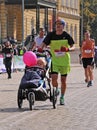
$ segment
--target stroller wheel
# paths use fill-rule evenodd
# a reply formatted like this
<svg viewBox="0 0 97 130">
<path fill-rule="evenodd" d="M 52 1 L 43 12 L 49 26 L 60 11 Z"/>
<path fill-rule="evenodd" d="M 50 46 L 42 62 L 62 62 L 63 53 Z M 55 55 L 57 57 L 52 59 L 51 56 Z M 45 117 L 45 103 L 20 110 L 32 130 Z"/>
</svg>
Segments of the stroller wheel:
<svg viewBox="0 0 97 130">
<path fill-rule="evenodd" d="M 29 107 L 31 111 L 33 107 L 34 106 L 35 98 L 35 94 L 33 92 L 29 92 L 28 95 Z"/>
<path fill-rule="evenodd" d="M 53 88 L 53 94 L 52 98 L 54 98 L 52 100 L 53 104 L 53 108 L 56 109 L 57 105 L 57 100 L 56 89 Z"/>
<path fill-rule="evenodd" d="M 23 103 L 22 94 L 22 89 L 19 89 L 18 92 L 17 98 L 18 108 L 21 108 Z"/>
</svg>

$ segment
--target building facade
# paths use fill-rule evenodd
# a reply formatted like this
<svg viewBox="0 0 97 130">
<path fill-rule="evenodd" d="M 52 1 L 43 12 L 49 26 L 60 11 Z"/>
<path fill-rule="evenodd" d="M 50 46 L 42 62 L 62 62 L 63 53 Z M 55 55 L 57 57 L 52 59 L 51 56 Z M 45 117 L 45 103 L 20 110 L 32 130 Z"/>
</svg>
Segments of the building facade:
<svg viewBox="0 0 97 130">
<path fill-rule="evenodd" d="M 55 29 L 55 22 L 56 18 L 60 17 L 66 21 L 66 25 L 65 30 L 74 38 L 76 45 L 79 45 L 79 35 L 80 31 L 79 28 L 80 24 L 79 5 L 79 0 L 39 0 L 24 0 L 24 7 L 23 5 L 22 0 L 7 0 L 7 4 L 5 0 L 0 0 L 0 39 L 2 39 L 8 36 L 12 36 L 13 37 L 19 41 L 25 40 L 26 36 L 31 34 L 33 29 L 34 29 L 36 34 L 38 34 L 38 31 L 40 27 L 44 27 L 46 31 L 46 33 Z"/>
<path fill-rule="evenodd" d="M 61 17 L 62 18 L 66 21 L 66 25 L 65 30 L 73 37 L 76 44 L 77 45 L 79 45 L 80 28 L 80 0 L 57 0 L 58 4 L 57 2 L 57 17 Z"/>
</svg>

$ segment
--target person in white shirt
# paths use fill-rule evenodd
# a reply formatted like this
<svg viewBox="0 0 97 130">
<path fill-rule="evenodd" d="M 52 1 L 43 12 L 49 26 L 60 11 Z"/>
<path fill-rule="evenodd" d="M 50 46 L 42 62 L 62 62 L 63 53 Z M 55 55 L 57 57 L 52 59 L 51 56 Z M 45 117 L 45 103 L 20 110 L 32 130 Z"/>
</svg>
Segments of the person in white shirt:
<svg viewBox="0 0 97 130">
<path fill-rule="evenodd" d="M 39 31 L 39 35 L 35 37 L 33 49 L 34 51 L 35 49 L 40 47 L 45 37 L 45 32 L 44 28 L 40 28 Z"/>
</svg>

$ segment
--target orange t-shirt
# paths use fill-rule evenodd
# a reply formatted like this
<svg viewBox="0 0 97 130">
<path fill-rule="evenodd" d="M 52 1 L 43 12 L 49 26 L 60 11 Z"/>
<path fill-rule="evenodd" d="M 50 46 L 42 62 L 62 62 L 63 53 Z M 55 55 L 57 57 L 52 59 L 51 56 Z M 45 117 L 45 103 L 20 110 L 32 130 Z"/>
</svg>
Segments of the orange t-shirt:
<svg viewBox="0 0 97 130">
<path fill-rule="evenodd" d="M 82 54 L 82 58 L 90 58 L 94 57 L 94 51 L 95 41 L 92 39 L 88 40 L 84 40 L 82 43 L 82 49 L 81 47 Z"/>
</svg>

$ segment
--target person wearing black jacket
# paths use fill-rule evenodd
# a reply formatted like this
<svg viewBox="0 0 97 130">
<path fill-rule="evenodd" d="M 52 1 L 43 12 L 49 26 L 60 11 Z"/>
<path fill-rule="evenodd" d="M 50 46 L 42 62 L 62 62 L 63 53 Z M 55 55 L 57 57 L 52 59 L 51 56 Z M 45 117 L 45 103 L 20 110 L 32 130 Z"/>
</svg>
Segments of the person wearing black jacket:
<svg viewBox="0 0 97 130">
<path fill-rule="evenodd" d="M 2 51 L 4 58 L 4 62 L 7 74 L 8 74 L 8 79 L 12 78 L 11 77 L 11 68 L 12 62 L 13 50 L 11 46 L 11 45 L 10 41 L 6 41 L 5 44 L 5 46 L 2 50 Z"/>
</svg>

